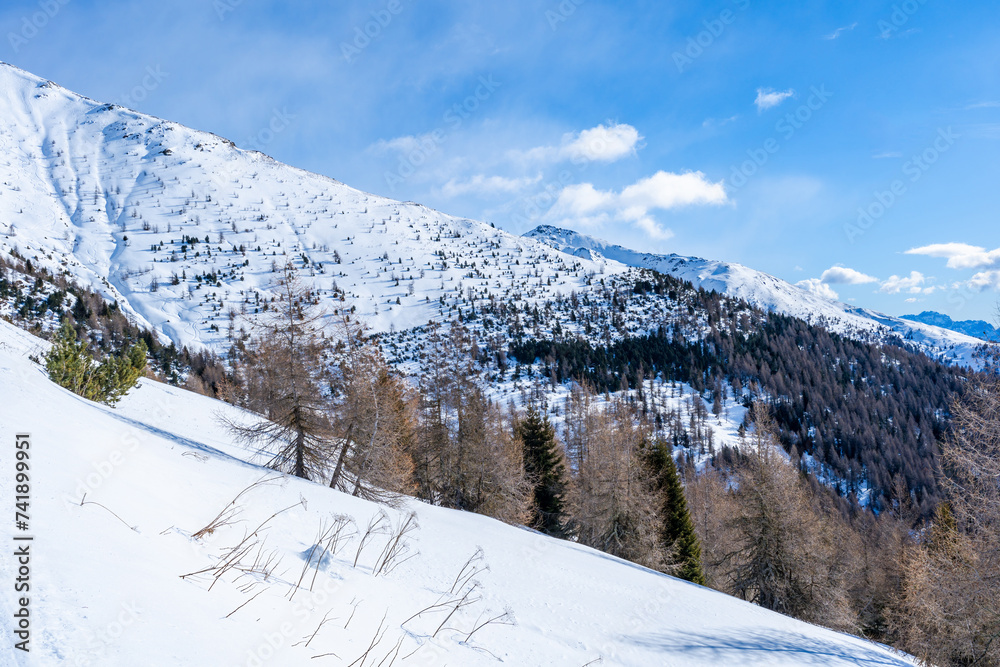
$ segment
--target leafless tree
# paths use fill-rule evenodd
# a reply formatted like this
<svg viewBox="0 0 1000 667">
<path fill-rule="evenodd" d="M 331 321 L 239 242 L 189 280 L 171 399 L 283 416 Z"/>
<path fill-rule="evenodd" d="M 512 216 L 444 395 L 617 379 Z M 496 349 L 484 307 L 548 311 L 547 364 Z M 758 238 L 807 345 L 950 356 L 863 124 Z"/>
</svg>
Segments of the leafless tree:
<svg viewBox="0 0 1000 667">
<path fill-rule="evenodd" d="M 577 458 L 580 462 L 569 495 L 569 503 L 572 529 L 580 542 L 652 568 L 661 568 L 663 555 L 658 545 L 659 523 L 652 476 L 641 455 L 649 436 L 648 428 L 637 423 L 635 416 L 624 401 L 618 400 L 606 408 L 585 411 L 573 426 L 576 436 L 585 447 L 578 448 Z"/>
<path fill-rule="evenodd" d="M 953 408 L 952 434 L 944 447 L 942 464 L 948 500 L 939 507 L 932 526 L 924 532 L 921 542 L 910 550 L 905 567 L 904 592 L 895 622 L 901 633 L 904 647 L 929 663 L 944 665 L 1000 665 L 1000 374 L 1000 346 L 993 344 L 984 351 L 985 372 L 972 379 L 965 395 Z"/>
<path fill-rule="evenodd" d="M 331 456 L 335 434 L 330 417 L 330 397 L 323 387 L 330 349 L 324 330 L 323 315 L 315 305 L 312 295 L 298 280 L 292 265 L 287 264 L 275 284 L 278 297 L 269 317 L 257 323 L 256 330 L 233 374 L 238 378 L 229 395 L 262 418 L 247 424 L 230 420 L 226 423 L 237 438 L 247 444 L 255 447 L 266 456 L 269 467 L 307 479 L 321 478 Z"/>
<path fill-rule="evenodd" d="M 852 623 L 843 577 L 845 573 L 836 565 L 836 534 L 823 515 L 815 509 L 798 471 L 785 459 L 775 436 L 775 427 L 768 407 L 758 402 L 750 409 L 754 427 L 743 449 L 744 461 L 735 478 L 735 514 L 726 524 L 732 532 L 733 549 L 723 555 L 722 565 L 728 580 L 725 586 L 728 592 L 772 610 L 846 630 Z"/>
<path fill-rule="evenodd" d="M 330 385 L 332 389 L 337 451 L 330 486 L 366 498 L 385 501 L 412 491 L 413 465 L 409 452 L 416 430 L 416 398 L 403 381 L 391 372 L 376 342 L 368 336 L 364 325 L 347 312 L 341 312 L 334 318 L 333 335 L 337 342 L 334 346 Z"/>
</svg>

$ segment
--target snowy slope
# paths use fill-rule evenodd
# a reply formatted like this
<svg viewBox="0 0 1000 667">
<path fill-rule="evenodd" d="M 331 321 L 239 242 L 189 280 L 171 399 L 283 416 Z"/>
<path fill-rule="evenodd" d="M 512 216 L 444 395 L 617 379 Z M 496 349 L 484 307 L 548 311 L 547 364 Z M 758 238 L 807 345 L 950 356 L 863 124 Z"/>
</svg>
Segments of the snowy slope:
<svg viewBox="0 0 1000 667">
<path fill-rule="evenodd" d="M 652 572 L 589 549 L 473 515 L 411 502 L 388 513 L 394 525 L 412 508 L 420 525 L 408 540 L 410 558 L 385 575 L 372 572 L 389 535 L 379 534 L 352 564 L 360 541 L 355 534 L 304 576 L 305 588 L 294 591 L 322 521 L 344 514 L 363 529 L 380 508 L 317 484 L 281 477 L 244 494 L 232 524 L 198 540 L 192 535 L 266 472 L 244 461 L 249 454 L 232 444 L 216 418 L 219 413 L 240 418 L 231 406 L 146 380 L 114 410 L 88 402 L 52 384 L 26 355 L 39 353 L 43 343 L 0 321 L 0 442 L 12 448 L 15 432 L 30 431 L 32 446 L 32 660 L 5 642 L 0 648 L 0 665 L 136 665 L 349 665 L 379 639 L 364 665 L 375 665 L 398 650 L 396 665 L 672 665 L 908 665 L 913 663 L 883 647 L 784 617 L 724 595 Z M 231 570 L 212 585 L 210 576 L 180 577 L 213 565 L 222 553 L 279 510 L 265 527 L 260 552 L 278 563 L 269 577 Z M 481 548 L 476 602 L 458 612 L 433 636 L 447 614 L 421 609 L 456 597 L 448 592 L 464 563 Z M 466 638 L 475 623 L 507 611 L 517 620 L 515 625 L 490 624 Z M 14 601 L 6 594 L 0 600 L 4 636 L 10 637 Z M 0 498 L 12 498 L 12 468 L 5 464 L 0 475 Z M 0 559 L 0 576 L 6 586 L 13 578 L 11 558 Z M 9 521 L 4 523 L 5 550 L 11 541 Z M 251 570 L 252 555 L 239 562 Z"/>
<path fill-rule="evenodd" d="M 603 258 L 634 267 L 649 268 L 690 282 L 695 286 L 743 300 L 764 309 L 790 315 L 844 334 L 864 340 L 877 340 L 895 336 L 914 344 L 930 356 L 953 363 L 973 364 L 972 354 L 982 341 L 962 333 L 916 321 L 906 320 L 827 299 L 765 273 L 737 264 L 672 254 L 664 255 L 638 252 L 570 230 L 544 225 L 525 233 L 525 237 L 544 242 L 554 248 L 581 258 L 598 261 Z"/>
<path fill-rule="evenodd" d="M 420 206 L 363 193 L 335 180 L 283 165 L 258 152 L 241 150 L 221 137 L 82 97 L 12 66 L 0 63 L 0 252 L 15 249 L 35 263 L 69 275 L 121 302 L 125 310 L 179 344 L 228 349 L 230 336 L 268 300 L 275 267 L 294 260 L 332 311 L 344 303 L 355 306 L 374 331 L 404 330 L 447 315 L 464 298 L 492 295 L 504 301 L 537 302 L 591 289 L 593 276 L 621 275 L 634 266 L 648 266 L 760 305 L 830 325 L 847 334 L 884 340 L 888 336 L 910 337 L 931 355 L 966 363 L 973 339 L 937 328 L 846 308 L 742 266 L 671 256 L 644 255 L 551 227 L 522 238 L 480 222 L 456 218 Z"/>
<path fill-rule="evenodd" d="M 27 258 L 105 292 L 179 344 L 225 346 L 228 311 L 251 312 L 265 298 L 275 276 L 271 268 L 293 259 L 316 289 L 334 305 L 346 297 L 375 330 L 406 329 L 438 316 L 441 296 L 450 302 L 471 288 L 508 296 L 535 284 L 538 299 L 581 288 L 586 273 L 600 271 L 601 265 L 568 257 L 540 243 L 513 236 L 484 223 L 448 216 L 412 203 L 402 203 L 360 192 L 335 180 L 283 165 L 260 153 L 241 150 L 220 137 L 82 97 L 11 66 L 0 63 L 0 249 L 16 248 Z M 629 268 L 618 264 L 607 270 L 621 272 Z"/>
</svg>

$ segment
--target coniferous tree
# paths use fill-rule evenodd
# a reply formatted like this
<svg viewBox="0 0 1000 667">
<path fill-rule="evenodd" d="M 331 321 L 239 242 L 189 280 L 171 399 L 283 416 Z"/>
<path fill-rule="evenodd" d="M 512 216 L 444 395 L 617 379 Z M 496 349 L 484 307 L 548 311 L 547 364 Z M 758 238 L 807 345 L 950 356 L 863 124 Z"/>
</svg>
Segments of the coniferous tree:
<svg viewBox="0 0 1000 667">
<path fill-rule="evenodd" d="M 732 531 L 734 547 L 724 558 L 729 583 L 728 592 L 766 608 L 809 621 L 844 628 L 850 624 L 841 571 L 834 556 L 834 539 L 824 518 L 813 506 L 808 491 L 798 473 L 777 451 L 778 444 L 770 410 L 765 404 L 755 403 L 751 408 L 754 431 L 738 469 L 737 488 L 733 493 L 736 511 L 727 527 Z"/>
<path fill-rule="evenodd" d="M 662 568 L 663 558 L 658 545 L 658 514 L 650 470 L 642 458 L 648 438 L 648 427 L 636 424 L 635 415 L 624 400 L 618 398 L 606 410 L 595 411 L 584 418 L 579 433 L 587 445 L 582 467 L 574 471 L 575 479 L 568 496 L 573 534 L 581 543 L 654 569 Z"/>
<path fill-rule="evenodd" d="M 336 340 L 332 355 L 330 383 L 334 429 L 337 433 L 335 462 L 329 486 L 369 499 L 386 501 L 395 499 L 395 494 L 412 492 L 413 463 L 409 453 L 416 432 L 415 399 L 403 381 L 392 373 L 376 341 L 370 337 L 361 321 L 340 312 L 333 329 Z"/>
<path fill-rule="evenodd" d="M 146 345 L 141 340 L 128 348 L 120 355 L 108 355 L 98 364 L 90 353 L 86 342 L 77 340 L 76 331 L 67 319 L 62 324 L 53 341 L 53 346 L 45 356 L 46 367 L 51 380 L 85 398 L 114 405 L 136 384 L 146 368 Z"/>
<path fill-rule="evenodd" d="M 487 397 L 479 367 L 474 358 L 475 346 L 468 330 L 456 320 L 445 336 L 434 326 L 428 339 L 430 346 L 429 362 L 421 379 L 421 429 L 410 448 L 418 496 L 442 506 L 485 514 L 509 523 L 525 523 L 531 490 L 525 475 L 521 443 L 514 437 L 513 419 Z"/>
<path fill-rule="evenodd" d="M 523 444 L 525 470 L 533 487 L 530 525 L 547 534 L 560 537 L 566 533 L 564 499 L 566 489 L 565 468 L 563 457 L 555 438 L 555 432 L 547 418 L 543 418 L 534 407 L 530 407 L 524 418 L 517 423 L 516 431 Z"/>
<path fill-rule="evenodd" d="M 700 545 L 691 516 L 688 509 L 683 487 L 668 445 L 660 440 L 650 450 L 648 455 L 649 463 L 655 477 L 655 484 L 661 499 L 661 544 L 666 557 L 665 561 L 670 573 L 680 578 L 704 586 L 706 582 L 702 566 Z"/>
<path fill-rule="evenodd" d="M 240 403 L 264 418 L 249 424 L 226 422 L 230 429 L 239 440 L 256 447 L 266 456 L 268 467 L 306 479 L 315 479 L 325 471 L 331 457 L 334 435 L 329 412 L 331 404 L 325 376 L 329 347 L 319 313 L 308 290 L 298 280 L 290 263 L 285 268 L 276 285 L 278 296 L 270 317 L 259 324 L 257 334 L 251 339 L 241 364 L 234 371 L 238 385 L 236 397 Z"/>
</svg>

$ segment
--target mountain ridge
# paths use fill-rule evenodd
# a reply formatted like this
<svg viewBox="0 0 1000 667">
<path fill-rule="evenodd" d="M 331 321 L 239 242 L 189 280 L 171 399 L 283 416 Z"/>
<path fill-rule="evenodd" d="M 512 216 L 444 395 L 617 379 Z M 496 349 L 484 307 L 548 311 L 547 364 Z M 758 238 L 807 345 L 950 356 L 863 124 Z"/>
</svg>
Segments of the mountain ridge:
<svg viewBox="0 0 1000 667">
<path fill-rule="evenodd" d="M 766 308 L 801 317 L 848 335 L 881 340 L 905 339 L 928 354 L 951 363 L 970 364 L 977 341 L 961 334 L 827 301 L 759 271 L 723 262 L 639 253 L 572 233 L 576 245 L 556 242 L 568 232 L 516 236 L 484 222 L 450 216 L 419 204 L 399 202 L 352 188 L 336 179 L 282 164 L 262 152 L 241 150 L 225 138 L 76 94 L 11 65 L 0 65 L 0 114 L 9 120 L 0 130 L 0 248 L 17 250 L 26 257 L 102 291 L 142 324 L 158 330 L 178 345 L 226 349 L 235 337 L 235 315 L 251 317 L 266 304 L 276 264 L 291 261 L 333 310 L 348 301 L 375 331 L 395 331 L 450 317 L 469 295 L 535 303 L 591 289 L 595 277 L 626 274 L 635 267 L 653 268 Z"/>
<path fill-rule="evenodd" d="M 575 256 L 595 260 L 605 257 L 633 267 L 648 268 L 691 282 L 695 286 L 743 300 L 757 307 L 796 317 L 846 335 L 857 335 L 857 330 L 892 332 L 905 339 L 927 344 L 933 348 L 957 344 L 975 347 L 970 337 L 964 339 L 954 338 L 943 332 L 946 328 L 919 321 L 914 323 L 869 309 L 830 300 L 763 272 L 735 263 L 685 256 L 673 253 L 667 255 L 639 252 L 571 230 L 548 225 L 542 225 L 525 233 L 524 237 L 533 238 Z M 965 363 L 972 363 L 971 350 L 967 348 L 962 356 Z"/>
<path fill-rule="evenodd" d="M 988 341 L 1000 341 L 1000 330 L 984 320 L 965 320 L 957 321 L 945 314 L 934 311 L 924 311 L 918 314 L 901 315 L 899 319 L 910 320 L 958 332 L 973 337 Z"/>
</svg>

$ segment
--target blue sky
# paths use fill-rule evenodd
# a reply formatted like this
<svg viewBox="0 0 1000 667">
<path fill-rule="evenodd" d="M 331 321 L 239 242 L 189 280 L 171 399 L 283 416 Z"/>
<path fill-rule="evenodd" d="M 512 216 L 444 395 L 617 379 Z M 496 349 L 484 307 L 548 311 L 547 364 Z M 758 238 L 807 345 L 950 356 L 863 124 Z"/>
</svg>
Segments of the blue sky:
<svg viewBox="0 0 1000 667">
<path fill-rule="evenodd" d="M 598 0 L 479 2 L 380 0 L 345 4 L 305 0 L 179 0 L 168 3 L 75 0 L 7 1 L 0 10 L 0 58 L 100 101 L 112 101 L 224 136 L 288 163 L 337 178 L 361 189 L 488 221 L 519 234 L 541 223 L 563 225 L 631 247 L 739 262 L 852 303 L 897 314 L 933 308 L 959 319 L 992 318 L 1000 292 L 1000 5 L 985 1 L 907 0 L 903 2 L 602 2 Z"/>
</svg>

